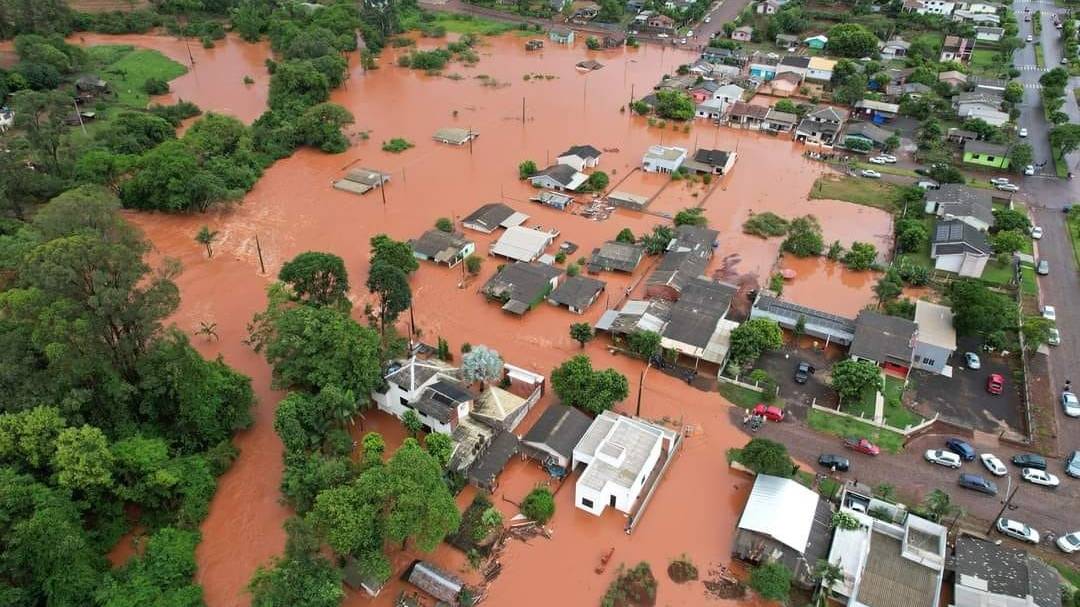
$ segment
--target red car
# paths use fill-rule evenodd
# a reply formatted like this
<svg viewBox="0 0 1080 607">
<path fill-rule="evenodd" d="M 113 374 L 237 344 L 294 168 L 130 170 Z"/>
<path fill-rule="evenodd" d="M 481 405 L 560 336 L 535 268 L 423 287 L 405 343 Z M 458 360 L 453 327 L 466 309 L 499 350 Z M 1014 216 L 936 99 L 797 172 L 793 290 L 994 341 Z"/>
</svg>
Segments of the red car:
<svg viewBox="0 0 1080 607">
<path fill-rule="evenodd" d="M 988 376 L 986 388 L 989 393 L 995 395 L 1001 394 L 1003 392 L 1004 382 L 1003 376 L 995 373 Z"/>
<path fill-rule="evenodd" d="M 880 448 L 865 438 L 860 438 L 850 437 L 844 439 L 844 445 L 849 449 L 862 453 L 875 456 L 880 453 Z"/>
<path fill-rule="evenodd" d="M 762 416 L 767 420 L 777 422 L 783 421 L 784 417 L 784 411 L 780 407 L 772 406 L 768 406 L 764 404 L 757 404 L 751 412 L 755 415 Z"/>
</svg>

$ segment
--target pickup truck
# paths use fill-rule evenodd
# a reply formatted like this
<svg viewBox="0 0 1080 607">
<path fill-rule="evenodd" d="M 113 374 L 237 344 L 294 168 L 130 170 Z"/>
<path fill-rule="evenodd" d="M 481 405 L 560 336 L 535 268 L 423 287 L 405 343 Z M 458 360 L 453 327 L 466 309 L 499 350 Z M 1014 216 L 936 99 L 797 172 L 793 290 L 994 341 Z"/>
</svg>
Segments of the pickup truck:
<svg viewBox="0 0 1080 607">
<path fill-rule="evenodd" d="M 875 456 L 880 453 L 880 448 L 865 438 L 848 437 L 843 439 L 843 443 L 846 448 L 865 454 Z"/>
</svg>

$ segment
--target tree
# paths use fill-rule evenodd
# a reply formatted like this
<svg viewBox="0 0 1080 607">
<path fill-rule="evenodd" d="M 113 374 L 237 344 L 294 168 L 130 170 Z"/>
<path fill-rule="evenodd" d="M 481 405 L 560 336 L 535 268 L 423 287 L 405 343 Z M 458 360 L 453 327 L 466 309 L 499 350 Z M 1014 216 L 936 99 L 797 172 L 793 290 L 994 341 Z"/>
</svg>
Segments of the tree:
<svg viewBox="0 0 1080 607">
<path fill-rule="evenodd" d="M 867 56 L 875 56 L 877 52 L 878 38 L 864 26 L 853 23 L 845 23 L 831 27 L 827 34 L 828 40 L 826 48 L 830 55 L 844 57 L 859 58 Z"/>
<path fill-rule="evenodd" d="M 781 99 L 774 105 L 774 109 L 778 111 L 792 114 L 796 114 L 798 110 L 796 104 L 789 99 Z"/>
<path fill-rule="evenodd" d="M 589 50 L 600 50 L 601 46 L 600 40 L 593 36 L 586 37 L 586 45 Z"/>
<path fill-rule="evenodd" d="M 498 352 L 482 345 L 477 345 L 462 356 L 462 372 L 465 380 L 469 382 L 479 382 L 484 383 L 493 382 L 502 378 L 504 370 L 504 363 Z"/>
<path fill-rule="evenodd" d="M 729 355 L 732 362 L 737 365 L 744 366 L 754 361 L 765 351 L 779 349 L 782 345 L 782 332 L 777 322 L 767 319 L 759 318 L 748 320 L 734 329 L 731 333 L 730 340 Z"/>
<path fill-rule="evenodd" d="M 686 225 L 700 227 L 705 227 L 709 221 L 704 215 L 704 209 L 700 207 L 685 208 L 677 212 L 674 218 L 674 224 L 676 227 Z"/>
<path fill-rule="evenodd" d="M 655 108 L 657 115 L 666 119 L 686 121 L 693 118 L 695 110 L 695 106 L 692 99 L 687 93 L 673 89 L 663 89 L 656 92 L 656 100 Z"/>
<path fill-rule="evenodd" d="M 1069 75 L 1067 70 L 1061 67 L 1056 67 L 1041 75 L 1039 81 L 1044 88 L 1063 88 L 1068 82 Z"/>
<path fill-rule="evenodd" d="M 1034 154 L 1032 147 L 1028 144 L 1014 144 L 1009 151 L 1009 155 L 1010 167 L 1015 171 L 1019 172 L 1023 171 L 1025 167 L 1033 162 Z"/>
<path fill-rule="evenodd" d="M 108 123 L 108 127 L 98 135 L 99 140 L 112 152 L 116 154 L 140 154 L 165 141 L 175 139 L 175 127 L 165 119 L 149 113 L 128 111 L 121 113 Z"/>
<path fill-rule="evenodd" d="M 951 283 L 946 292 L 951 304 L 951 308 L 954 314 L 954 327 L 960 335 L 978 335 L 986 338 L 995 333 L 1015 326 L 1015 306 L 1005 297 L 992 291 L 979 281 L 972 279 L 961 279 Z"/>
<path fill-rule="evenodd" d="M 395 322 L 399 314 L 410 307 L 412 297 L 407 275 L 401 268 L 380 261 L 373 264 L 370 268 L 367 283 L 368 290 L 378 298 L 378 316 L 381 332 L 385 335 L 386 326 Z"/>
<path fill-rule="evenodd" d="M 748 467 L 757 473 L 790 478 L 794 473 L 795 466 L 789 456 L 786 448 L 783 444 L 763 438 L 752 438 L 743 448 L 739 456 L 739 462 Z"/>
<path fill-rule="evenodd" d="M 589 175 L 587 183 L 588 190 L 596 192 L 603 191 L 609 183 L 609 177 L 604 171 L 596 171 Z"/>
<path fill-rule="evenodd" d="M 659 333 L 652 331 L 639 329 L 631 333 L 627 336 L 627 344 L 630 352 L 642 359 L 649 360 L 660 352 L 661 337 Z"/>
<path fill-rule="evenodd" d="M 636 239 L 631 229 L 629 228 L 624 228 L 616 235 L 616 242 L 632 244 L 636 243 Z"/>
<path fill-rule="evenodd" d="M 195 237 L 196 242 L 205 246 L 209 258 L 213 257 L 212 243 L 220 232 L 210 230 L 208 226 L 203 225 L 197 233 Z"/>
<path fill-rule="evenodd" d="M 448 233 L 453 232 L 453 223 L 449 218 L 441 217 L 436 220 L 435 225 L 436 229 L 443 232 Z"/>
<path fill-rule="evenodd" d="M 850 400 L 857 399 L 865 389 L 877 386 L 880 379 L 880 369 L 871 361 L 851 359 L 846 359 L 835 364 L 831 371 L 831 386 L 839 395 L 843 399 Z"/>
<path fill-rule="evenodd" d="M 922 505 L 926 515 L 935 522 L 939 522 L 956 513 L 962 513 L 962 508 L 952 502 L 950 495 L 941 489 L 933 489 L 924 498 Z"/>
<path fill-rule="evenodd" d="M 519 170 L 519 179 L 526 179 L 536 174 L 538 170 L 536 163 L 531 160 L 525 160 L 519 164 L 518 168 Z"/>
<path fill-rule="evenodd" d="M 1028 316 L 1023 319 L 1022 330 L 1026 347 L 1033 351 L 1043 344 L 1048 343 L 1051 335 L 1051 331 L 1055 326 L 1053 321 L 1039 316 Z"/>
<path fill-rule="evenodd" d="M 64 121 L 73 106 L 73 98 L 58 91 L 37 91 L 23 90 L 12 94 L 12 104 L 15 114 L 15 127 L 22 130 L 33 153 L 52 175 L 62 174 L 62 152 L 68 143 L 67 128 Z"/>
<path fill-rule="evenodd" d="M 674 236 L 674 231 L 671 227 L 663 225 L 656 225 L 650 234 L 645 234 L 639 237 L 639 241 L 644 245 L 646 253 L 650 255 L 658 255 L 663 253 L 667 248 Z"/>
<path fill-rule="evenodd" d="M 415 271 L 419 268 L 419 264 L 413 253 L 411 246 L 406 242 L 395 241 L 385 234 L 377 234 L 370 239 L 371 251 L 370 264 L 373 266 L 380 262 L 399 268 L 408 275 Z"/>
<path fill-rule="evenodd" d="M 908 253 L 917 251 L 921 249 L 928 235 L 926 227 L 924 223 L 916 219 L 902 218 L 897 221 L 895 226 L 896 242 L 900 252 Z"/>
<path fill-rule="evenodd" d="M 554 496 L 549 489 L 545 487 L 536 487 L 526 496 L 521 505 L 521 512 L 527 517 L 543 525 L 553 517 L 555 510 Z"/>
<path fill-rule="evenodd" d="M 579 343 L 582 349 L 584 348 L 586 343 L 590 341 L 594 338 L 594 334 L 592 326 L 586 322 L 580 323 L 572 323 L 569 329 L 570 337 Z"/>
<path fill-rule="evenodd" d="M 899 275 L 895 268 L 890 267 L 874 286 L 874 291 L 877 297 L 879 305 L 884 305 L 885 303 L 895 299 L 901 295 L 903 291 L 903 285 Z"/>
<path fill-rule="evenodd" d="M 320 451 L 308 452 L 286 452 L 284 456 L 285 464 L 280 485 L 280 489 L 286 500 L 300 515 L 310 511 L 319 493 L 330 488 L 341 486 L 352 481 L 356 473 L 356 468 L 348 457 L 327 455 Z M 361 466 L 364 467 L 370 463 L 368 459 L 361 459 Z"/>
<path fill-rule="evenodd" d="M 332 385 L 328 385 L 314 395 L 301 392 L 292 392 L 279 402 L 274 414 L 274 429 L 282 441 L 287 451 L 304 451 L 316 449 L 326 440 L 327 434 L 332 427 L 342 425 L 353 417 L 359 410 L 359 402 L 353 394 Z"/>
<path fill-rule="evenodd" d="M 1051 129 L 1049 133 L 1050 144 L 1059 151 L 1060 157 L 1063 157 L 1080 147 L 1080 124 L 1061 124 Z"/>
<path fill-rule="evenodd" d="M 575 406 L 594 414 L 598 414 L 613 407 L 615 403 L 625 399 L 628 395 L 629 387 L 627 378 L 613 369 L 598 371 L 593 369 L 590 359 L 584 355 L 576 355 L 552 371 L 551 376 L 552 385 L 556 393 L 563 402 L 571 406 Z"/>
<path fill-rule="evenodd" d="M 71 427 L 61 430 L 57 436 L 54 460 L 58 483 L 64 487 L 92 494 L 99 490 L 111 486 L 113 481 L 112 476 L 113 456 L 104 433 L 98 428 L 88 425 L 84 425 L 78 428 Z"/>
<path fill-rule="evenodd" d="M 788 236 L 782 244 L 782 249 L 799 257 L 807 257 L 820 255 L 824 248 L 824 243 L 820 226 L 816 218 L 812 215 L 806 215 L 792 220 L 788 232 Z"/>
<path fill-rule="evenodd" d="M 625 5 L 617 0 L 600 0 L 600 9 L 596 16 L 596 20 L 603 23 L 614 23 L 619 21 L 623 14 Z"/>
<path fill-rule="evenodd" d="M 319 71 L 311 60 L 291 60 L 277 63 L 269 88 L 268 103 L 271 110 L 289 113 L 300 113 L 305 109 L 328 100 L 331 88 L 330 81 L 324 72 Z"/>
<path fill-rule="evenodd" d="M 901 140 L 899 136 L 894 133 L 888 137 L 885 141 L 883 145 L 883 151 L 889 152 L 894 150 L 898 148 L 901 144 Z"/>
<path fill-rule="evenodd" d="M 319 544 L 308 524 L 301 517 L 287 520 L 285 526 L 288 536 L 284 557 L 275 558 L 269 567 L 258 567 L 247 588 L 252 596 L 252 607 L 289 607 L 297 605 L 308 607 L 337 607 L 345 597 L 341 571 L 319 553 Z"/>
<path fill-rule="evenodd" d="M 337 104 L 331 103 L 319 103 L 305 110 L 295 122 L 294 135 L 301 144 L 317 148 L 326 153 L 343 153 L 349 146 L 349 139 L 341 132 L 344 127 L 354 123 L 354 118 L 351 112 Z"/>
<path fill-rule="evenodd" d="M 427 450 L 438 463 L 444 468 L 448 465 L 454 449 L 454 444 L 452 440 L 448 435 L 436 432 L 428 434 L 424 440 L 425 446 Z"/>
<path fill-rule="evenodd" d="M 296 300 L 309 305 L 318 306 L 339 306 L 348 307 L 347 293 L 349 289 L 348 275 L 341 257 L 328 253 L 309 251 L 300 254 L 283 265 L 278 275 L 278 279 L 289 285 Z"/>
<path fill-rule="evenodd" d="M 815 565 L 812 575 L 813 578 L 819 581 L 820 585 L 819 596 L 819 604 L 824 604 L 827 596 L 827 591 L 837 582 L 843 579 L 844 572 L 839 563 L 831 563 L 824 559 L 819 559 Z"/>
<path fill-rule="evenodd" d="M 897 495 L 896 488 L 894 485 L 887 483 L 880 483 L 873 488 L 874 496 L 886 501 L 893 502 L 896 500 Z"/>
<path fill-rule="evenodd" d="M 871 244 L 856 241 L 852 243 L 851 247 L 843 256 L 842 261 L 849 269 L 859 271 L 870 269 L 876 261 L 877 254 L 876 247 Z"/>
<path fill-rule="evenodd" d="M 1004 230 L 990 236 L 990 243 L 995 253 L 1002 255 L 1011 255 L 1017 251 L 1022 250 L 1029 241 L 1029 237 L 1026 235 L 1014 230 Z"/>
<path fill-rule="evenodd" d="M 471 274 L 474 275 L 478 274 L 482 266 L 483 258 L 473 254 L 469 254 L 464 260 L 467 271 Z"/>
<path fill-rule="evenodd" d="M 763 598 L 786 603 L 789 597 L 792 573 L 786 566 L 779 562 L 770 562 L 754 568 L 751 572 L 749 586 Z"/>
<path fill-rule="evenodd" d="M 1004 100 L 1015 105 L 1021 103 L 1023 99 L 1023 87 L 1018 81 L 1011 81 L 1006 86 L 1004 93 Z"/>
<path fill-rule="evenodd" d="M 405 411 L 401 418 L 401 420 L 403 425 L 413 437 L 416 437 L 423 428 L 423 423 L 420 417 L 414 410 L 410 408 Z"/>
<path fill-rule="evenodd" d="M 1027 233 L 1030 229 L 1032 224 L 1027 215 L 1020 211 L 1013 209 L 1004 208 L 993 210 L 995 230 L 1013 230 Z"/>
<path fill-rule="evenodd" d="M 853 515 L 845 511 L 841 510 L 833 514 L 830 524 L 832 528 L 849 531 L 858 529 L 861 526 L 859 520 Z"/>
<path fill-rule="evenodd" d="M 375 332 L 358 324 L 346 314 L 331 308 L 315 308 L 308 306 L 297 306 L 285 310 L 276 321 L 265 347 L 267 360 L 273 367 L 275 385 L 316 392 L 325 386 L 333 385 L 357 395 L 368 395 L 381 382 L 381 370 L 379 360 L 379 338 Z"/>
</svg>

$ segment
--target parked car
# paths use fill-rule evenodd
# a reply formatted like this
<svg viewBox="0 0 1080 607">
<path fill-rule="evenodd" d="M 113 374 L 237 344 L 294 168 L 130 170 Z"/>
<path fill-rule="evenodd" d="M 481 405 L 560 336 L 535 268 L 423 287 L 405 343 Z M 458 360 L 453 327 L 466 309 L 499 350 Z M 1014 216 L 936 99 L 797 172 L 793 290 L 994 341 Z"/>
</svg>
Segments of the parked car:
<svg viewBox="0 0 1080 607">
<path fill-rule="evenodd" d="M 1015 465 L 1022 468 L 1032 468 L 1040 470 L 1046 470 L 1047 468 L 1046 460 L 1042 456 L 1035 454 L 1020 454 L 1013 457 L 1011 461 Z"/>
<path fill-rule="evenodd" d="M 936 182 L 928 180 L 922 180 L 917 183 L 917 187 L 918 187 L 924 190 L 936 190 L 940 188 L 940 185 Z"/>
<path fill-rule="evenodd" d="M 976 353 L 972 352 L 966 352 L 964 355 L 965 363 L 968 368 L 973 370 L 977 370 L 981 368 L 981 362 L 979 357 Z"/>
<path fill-rule="evenodd" d="M 1019 540 L 1029 542 L 1033 544 L 1038 544 L 1040 540 L 1039 534 L 1036 530 L 1021 522 L 1003 517 L 1000 517 L 996 523 L 996 527 L 999 532 Z"/>
<path fill-rule="evenodd" d="M 1047 487 L 1056 488 L 1060 483 L 1059 478 L 1055 475 L 1042 470 L 1031 468 L 1024 468 L 1021 472 L 1021 477 L 1025 480 L 1034 484 Z"/>
<path fill-rule="evenodd" d="M 1033 36 L 1029 34 L 1029 35 L 1026 36 L 1026 42 L 1028 43 L 1032 43 L 1033 41 Z"/>
<path fill-rule="evenodd" d="M 1037 265 L 1036 270 L 1039 275 L 1047 275 L 1050 273 L 1050 269 L 1048 261 L 1042 258 Z"/>
<path fill-rule="evenodd" d="M 989 393 L 995 395 L 1002 394 L 1004 385 L 1004 377 L 996 373 L 988 375 L 986 388 Z"/>
<path fill-rule="evenodd" d="M 705 17 L 704 19 L 704 23 L 710 23 L 711 21 L 711 17 Z"/>
<path fill-rule="evenodd" d="M 882 174 L 874 170 L 869 169 L 865 169 L 860 172 L 861 176 L 869 178 L 881 178 Z"/>
<path fill-rule="evenodd" d="M 832 454 L 821 454 L 818 459 L 818 464 L 835 472 L 847 472 L 850 467 L 850 463 L 848 459 L 838 455 Z"/>
<path fill-rule="evenodd" d="M 885 159 L 879 156 L 877 157 L 872 157 L 868 159 L 869 163 L 878 165 L 882 165 L 886 164 L 886 163 Z"/>
<path fill-rule="evenodd" d="M 1004 463 L 996 455 L 989 453 L 984 453 L 980 455 L 980 459 L 984 466 L 992 474 L 996 476 L 1005 476 L 1007 473 L 1007 469 Z"/>
<path fill-rule="evenodd" d="M 995 188 L 1001 191 L 1014 192 L 1018 192 L 1020 188 L 1016 185 L 1011 183 L 1005 183 L 1001 184 L 997 184 Z"/>
<path fill-rule="evenodd" d="M 1080 531 L 1075 531 L 1058 537 L 1055 543 L 1059 549 L 1068 554 L 1076 552 L 1080 549 Z"/>
<path fill-rule="evenodd" d="M 1060 331 L 1055 327 L 1050 327 L 1048 334 L 1047 343 L 1052 346 L 1060 346 L 1061 340 Z"/>
<path fill-rule="evenodd" d="M 958 483 L 961 487 L 993 496 L 997 494 L 998 490 L 995 483 L 977 474 L 961 473 L 958 479 Z"/>
<path fill-rule="evenodd" d="M 1023 171 L 1024 175 L 1029 176 L 1035 175 L 1035 166 L 1030 164 L 1025 166 Z M 1025 134 L 1022 136 L 1026 136 L 1026 128 L 1021 131 Z"/>
<path fill-rule="evenodd" d="M 781 422 L 784 418 L 784 411 L 780 407 L 758 403 L 752 411 L 754 415 L 763 416 L 767 421 Z"/>
<path fill-rule="evenodd" d="M 848 437 L 843 440 L 844 447 L 862 453 L 875 456 L 880 453 L 880 448 L 867 439 L 866 438 L 852 437 Z"/>
<path fill-rule="evenodd" d="M 1033 239 L 1038 240 L 1042 238 L 1043 234 L 1043 229 L 1039 226 L 1033 226 L 1031 229 L 1030 234 Z"/>
<path fill-rule="evenodd" d="M 1027 137 L 1028 135 L 1028 130 L 1025 128 L 1020 128 L 1018 132 L 1019 137 Z"/>
<path fill-rule="evenodd" d="M 1065 460 L 1065 471 L 1067 475 L 1076 478 L 1080 478 L 1080 450 L 1074 450 Z"/>
<path fill-rule="evenodd" d="M 798 362 L 794 376 L 794 381 L 799 384 L 805 384 L 808 380 L 809 375 L 814 374 L 815 369 L 806 362 Z"/>
<path fill-rule="evenodd" d="M 995 178 L 992 178 L 988 181 L 993 185 L 1004 185 L 1010 183 L 1009 179 L 1004 177 L 999 177 Z"/>
<path fill-rule="evenodd" d="M 946 447 L 965 461 L 972 461 L 976 458 L 976 453 L 973 447 L 964 440 L 954 437 L 946 440 Z"/>
<path fill-rule="evenodd" d="M 878 157 L 882 159 L 887 163 L 896 163 L 898 160 L 896 156 L 889 154 L 880 154 Z"/>
<path fill-rule="evenodd" d="M 959 455 L 950 451 L 940 450 L 927 450 L 923 456 L 928 462 L 944 466 L 950 468 L 960 468 L 962 463 Z"/>
<path fill-rule="evenodd" d="M 1056 308 L 1051 305 L 1043 305 L 1040 310 L 1042 317 L 1052 321 L 1056 321 Z"/>
<path fill-rule="evenodd" d="M 1069 417 L 1080 417 L 1080 401 L 1074 393 L 1070 391 L 1062 392 L 1061 400 L 1064 414 Z"/>
</svg>

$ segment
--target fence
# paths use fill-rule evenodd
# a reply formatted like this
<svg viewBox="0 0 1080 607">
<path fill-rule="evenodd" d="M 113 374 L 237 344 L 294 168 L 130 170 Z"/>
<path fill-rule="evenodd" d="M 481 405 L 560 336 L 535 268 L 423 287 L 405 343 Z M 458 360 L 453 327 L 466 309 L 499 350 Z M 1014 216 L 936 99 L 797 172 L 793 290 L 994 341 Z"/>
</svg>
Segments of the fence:
<svg viewBox="0 0 1080 607">
<path fill-rule="evenodd" d="M 760 384 L 760 382 L 756 382 L 751 384 L 740 381 L 737 376 L 734 378 L 725 377 L 722 373 L 717 375 L 717 380 L 721 382 L 735 385 L 739 387 L 758 392 L 764 394 L 764 389 Z"/>
<path fill-rule="evenodd" d="M 925 429 L 936 422 L 941 414 L 937 414 L 932 418 L 914 426 L 909 426 L 904 429 L 900 429 L 889 425 L 883 421 L 875 421 L 874 419 L 848 413 L 819 405 L 814 402 L 811 406 L 813 410 L 838 416 L 850 418 L 884 430 L 892 431 L 906 437 L 910 435 Z"/>
</svg>

